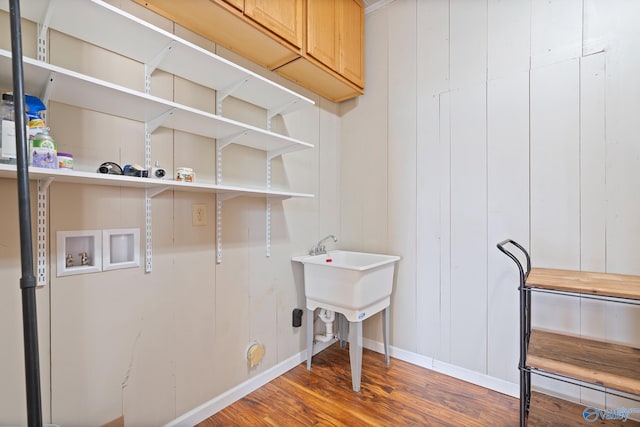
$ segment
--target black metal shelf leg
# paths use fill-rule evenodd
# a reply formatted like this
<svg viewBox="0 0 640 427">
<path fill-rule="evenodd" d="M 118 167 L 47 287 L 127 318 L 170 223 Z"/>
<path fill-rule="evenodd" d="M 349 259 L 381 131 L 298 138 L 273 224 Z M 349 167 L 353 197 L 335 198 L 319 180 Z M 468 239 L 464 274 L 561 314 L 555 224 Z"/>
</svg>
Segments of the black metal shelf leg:
<svg viewBox="0 0 640 427">
<path fill-rule="evenodd" d="M 526 426 L 526 419 L 529 408 L 531 394 L 530 373 L 526 368 L 526 356 L 528 348 L 531 325 L 531 296 L 526 287 L 526 280 L 531 270 L 531 266 L 530 257 L 526 250 L 519 244 L 511 239 L 507 239 L 497 244 L 498 249 L 512 259 L 519 269 L 519 288 L 520 324 L 519 339 L 520 343 L 519 348 L 519 363 L 518 368 L 520 372 L 520 427 Z M 516 256 L 504 248 L 508 244 L 512 244 L 524 254 L 526 259 L 526 272 Z"/>
</svg>

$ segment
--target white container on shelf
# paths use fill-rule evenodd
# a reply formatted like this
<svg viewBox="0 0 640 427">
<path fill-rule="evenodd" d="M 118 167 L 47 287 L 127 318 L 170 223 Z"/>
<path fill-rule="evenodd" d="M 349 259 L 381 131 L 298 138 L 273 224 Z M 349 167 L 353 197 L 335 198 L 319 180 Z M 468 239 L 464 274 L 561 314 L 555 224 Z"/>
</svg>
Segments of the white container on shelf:
<svg viewBox="0 0 640 427">
<path fill-rule="evenodd" d="M 15 163 L 16 153 L 15 115 L 15 110 L 13 98 L 13 95 L 9 93 L 3 93 L 0 105 L 0 161 L 6 163 Z"/>
</svg>

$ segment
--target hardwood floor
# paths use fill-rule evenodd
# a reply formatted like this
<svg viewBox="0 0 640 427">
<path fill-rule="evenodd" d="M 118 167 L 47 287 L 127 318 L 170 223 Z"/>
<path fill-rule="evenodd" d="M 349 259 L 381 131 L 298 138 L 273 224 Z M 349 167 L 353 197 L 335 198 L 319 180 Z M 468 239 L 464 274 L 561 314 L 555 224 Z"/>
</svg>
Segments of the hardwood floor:
<svg viewBox="0 0 640 427">
<path fill-rule="evenodd" d="M 395 359 L 391 360 L 390 368 L 384 365 L 384 355 L 364 349 L 361 390 L 358 394 L 352 391 L 348 351 L 335 344 L 313 358 L 312 371 L 308 371 L 303 363 L 199 424 L 198 427 L 230 426 L 479 426 L 518 426 L 519 403 L 518 399 Z M 549 399 L 543 396 L 534 396 L 534 403 L 546 409 L 530 417 L 528 425 L 555 426 L 615 425 L 610 423 L 587 423 L 582 416 L 584 406 Z M 634 426 L 639 424 L 628 421 L 617 425 Z"/>
</svg>

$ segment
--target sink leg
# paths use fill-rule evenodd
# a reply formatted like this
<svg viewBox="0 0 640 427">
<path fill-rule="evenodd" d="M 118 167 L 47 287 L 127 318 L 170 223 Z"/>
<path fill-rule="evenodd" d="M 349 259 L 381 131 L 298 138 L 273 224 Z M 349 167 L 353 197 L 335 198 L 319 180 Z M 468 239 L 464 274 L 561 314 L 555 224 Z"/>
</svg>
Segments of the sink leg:
<svg viewBox="0 0 640 427">
<path fill-rule="evenodd" d="M 383 310 L 383 336 L 385 356 L 385 361 L 386 367 L 390 365 L 389 343 L 390 323 L 390 305 Z"/>
<path fill-rule="evenodd" d="M 338 336 L 340 343 L 340 347 L 344 350 L 346 347 L 346 343 L 348 339 L 348 326 L 349 324 L 344 315 L 340 313 L 337 313 L 338 317 Z"/>
<path fill-rule="evenodd" d="M 352 387 L 355 392 L 359 392 L 360 390 L 362 363 L 362 352 L 363 348 L 362 343 L 362 322 L 349 322 L 349 350 L 350 362 L 352 377 Z"/>
<path fill-rule="evenodd" d="M 307 369 L 311 371 L 311 364 L 313 352 L 314 327 L 314 310 L 307 309 L 307 314 L 306 318 L 307 326 Z"/>
</svg>

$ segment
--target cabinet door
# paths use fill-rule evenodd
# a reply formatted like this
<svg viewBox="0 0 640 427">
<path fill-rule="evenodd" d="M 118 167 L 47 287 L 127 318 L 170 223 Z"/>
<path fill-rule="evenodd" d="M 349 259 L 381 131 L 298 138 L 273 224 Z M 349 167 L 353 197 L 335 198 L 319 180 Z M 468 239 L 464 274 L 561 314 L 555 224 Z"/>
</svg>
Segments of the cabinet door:
<svg viewBox="0 0 640 427">
<path fill-rule="evenodd" d="M 364 87 L 364 59 L 363 55 L 364 39 L 364 7 L 361 0 L 308 0 L 307 5 L 307 54 L 311 56 L 359 86 Z"/>
<path fill-rule="evenodd" d="M 364 84 L 364 10 L 362 2 L 358 0 L 338 0 L 338 22 L 340 23 L 339 36 L 339 73 L 362 88 Z"/>
<path fill-rule="evenodd" d="M 244 14 L 266 28 L 291 43 L 298 48 L 302 47 L 303 23 L 303 0 L 245 0 L 244 5 Z"/>
<path fill-rule="evenodd" d="M 312 0 L 307 2 L 307 53 L 322 63 L 336 71 L 339 70 L 338 58 L 337 54 L 338 50 L 337 23 L 337 1 L 343 0 L 324 0 L 320 1 Z"/>
</svg>

